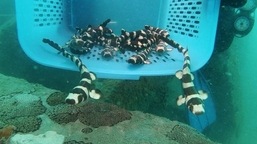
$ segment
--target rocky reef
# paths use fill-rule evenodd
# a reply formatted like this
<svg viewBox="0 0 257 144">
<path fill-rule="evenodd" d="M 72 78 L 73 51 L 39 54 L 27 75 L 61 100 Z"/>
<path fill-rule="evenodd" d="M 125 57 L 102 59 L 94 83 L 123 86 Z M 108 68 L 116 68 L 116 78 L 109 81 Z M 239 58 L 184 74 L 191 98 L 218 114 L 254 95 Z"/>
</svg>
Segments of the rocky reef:
<svg viewBox="0 0 257 144">
<path fill-rule="evenodd" d="M 63 92 L 55 92 L 51 94 L 47 97 L 47 98 L 46 100 L 47 104 L 51 106 L 55 106 L 59 104 L 64 104 L 65 102 L 65 98 L 66 98 L 68 94 Z"/>
<path fill-rule="evenodd" d="M 55 90 L 49 89 L 37 84 L 31 84 L 23 80 L 5 76 L 0 74 L 0 82 L 7 84 L 0 88 L 2 92 L 0 96 L 1 103 L 3 103 L 3 110 L 0 112 L 1 116 L 0 122 L 2 130 L 5 125 L 12 125 L 16 128 L 8 133 L 9 143 L 13 144 L 17 137 L 20 139 L 26 139 L 29 133 L 29 138 L 36 139 L 41 138 L 48 135 L 48 131 L 52 131 L 56 135 L 64 138 L 63 140 L 65 144 L 84 144 L 107 143 L 112 143 L 117 144 L 122 143 L 126 144 L 137 143 L 147 143 L 166 144 L 185 143 L 192 144 L 196 142 L 210 144 L 214 143 L 204 136 L 188 126 L 182 123 L 153 115 L 137 111 L 128 111 L 113 104 L 93 101 L 76 105 L 70 105 L 64 104 L 63 101 L 54 102 L 65 97 L 65 93 L 60 93 Z M 49 98 L 49 97 L 57 96 L 59 98 Z M 45 140 L 50 140 L 48 139 L 42 139 L 42 143 Z M 7 79 L 9 83 L 5 83 Z"/>
<path fill-rule="evenodd" d="M 50 143 L 59 144 L 63 144 L 64 140 L 65 137 L 62 135 L 55 133 L 57 132 L 52 131 L 48 131 L 43 134 L 38 135 L 28 134 L 17 134 L 13 137 L 12 138 L 10 142 L 12 144 L 52 144 Z"/>
<path fill-rule="evenodd" d="M 5 77 L 1 75 L 1 91 L 0 100 L 1 106 L 0 117 L 0 128 L 4 126 L 5 125 L 13 125 L 16 127 L 15 131 L 17 132 L 21 132 L 26 133 L 35 131 L 39 129 L 42 120 L 36 116 L 45 113 L 46 109 L 42 104 L 41 98 L 37 96 L 32 94 L 35 89 L 34 90 L 32 86 L 29 90 L 29 88 L 25 86 L 31 85 L 27 82 L 20 80 L 25 83 L 20 85 L 16 85 L 15 80 L 11 81 L 9 77 Z M 15 90 L 16 87 L 20 87 L 16 89 Z M 6 83 L 8 80 L 8 84 Z"/>
<path fill-rule="evenodd" d="M 131 119 L 131 113 L 127 111 L 112 104 L 104 103 L 84 103 L 80 105 L 73 105 L 61 104 L 55 107 L 51 107 L 46 113 L 49 117 L 51 119 L 56 122 L 60 124 L 66 124 L 70 122 L 74 122 L 78 120 L 84 124 L 96 128 L 102 126 L 112 126 L 122 121 Z"/>
</svg>

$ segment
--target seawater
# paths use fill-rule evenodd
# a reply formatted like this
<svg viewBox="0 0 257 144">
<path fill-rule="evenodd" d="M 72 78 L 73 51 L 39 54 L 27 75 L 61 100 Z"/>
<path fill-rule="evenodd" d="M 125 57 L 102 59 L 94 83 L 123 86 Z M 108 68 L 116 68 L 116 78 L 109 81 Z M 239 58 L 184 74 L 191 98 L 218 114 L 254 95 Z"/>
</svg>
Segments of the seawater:
<svg viewBox="0 0 257 144">
<path fill-rule="evenodd" d="M 246 36 L 242 38 L 236 38 L 232 44 L 231 47 L 230 53 L 233 58 L 234 64 L 231 63 L 230 67 L 231 71 L 236 71 L 232 82 L 233 88 L 232 94 L 233 98 L 233 102 L 235 106 L 237 111 L 235 116 L 236 122 L 236 135 L 234 135 L 234 143 L 254 143 L 257 132 L 257 125 L 256 121 L 257 117 L 255 110 L 257 107 L 256 103 L 257 99 L 256 95 L 257 91 L 256 87 L 257 77 L 255 76 L 257 72 L 256 62 L 257 58 L 256 56 L 257 52 L 256 40 L 257 36 L 257 27 L 256 22 L 252 31 Z M 255 15 L 255 20 L 257 19 L 257 15 Z"/>
<path fill-rule="evenodd" d="M 257 127 L 257 118 L 255 110 L 257 109 L 256 85 L 257 79 L 256 75 L 257 71 L 256 62 L 257 47 L 255 42 L 257 37 L 257 26 L 256 23 L 250 33 L 244 37 L 234 39 L 230 47 L 225 51 L 213 54 L 212 58 L 210 60 L 202 70 L 212 90 L 212 97 L 214 101 L 217 114 L 217 118 L 215 122 L 204 130 L 203 133 L 212 140 L 222 143 L 234 144 L 253 143 L 256 141 Z M 0 73 L 10 76 L 24 79 L 32 83 L 38 83 L 50 88 L 58 89 L 67 93 L 71 87 L 76 85 L 79 80 L 79 75 L 75 72 L 59 70 L 42 66 L 30 60 L 22 51 L 19 45 L 16 30 L 14 1 L 4 0 L 0 2 L 0 41 L 1 45 L 0 50 Z M 159 99 L 159 104 L 149 105 L 150 102 L 154 103 L 153 97 L 150 97 L 145 101 L 149 104 L 140 105 L 140 101 L 137 105 L 128 105 L 127 108 L 131 110 L 139 110 L 168 118 L 172 120 L 178 120 L 187 123 L 186 112 L 182 109 L 166 106 L 168 100 L 175 98 Z M 152 83 L 160 79 L 163 80 L 162 84 L 172 85 L 167 91 L 173 93 L 174 84 L 180 84 L 172 81 L 172 76 L 168 78 L 169 82 L 168 83 L 166 78 L 144 78 L 140 80 L 141 83 L 146 82 Z M 138 85 L 136 81 L 125 81 L 122 83 L 129 83 L 134 87 Z M 255 15 L 255 20 L 257 19 L 257 15 Z M 173 112 L 173 115 L 169 113 Z M 116 104 L 121 104 L 117 102 Z"/>
</svg>

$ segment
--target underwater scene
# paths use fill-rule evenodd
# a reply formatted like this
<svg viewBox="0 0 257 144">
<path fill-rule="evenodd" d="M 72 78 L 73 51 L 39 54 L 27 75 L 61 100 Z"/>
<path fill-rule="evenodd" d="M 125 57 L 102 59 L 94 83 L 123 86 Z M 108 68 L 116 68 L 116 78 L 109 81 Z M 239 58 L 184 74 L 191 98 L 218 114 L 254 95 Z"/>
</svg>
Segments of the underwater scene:
<svg viewBox="0 0 257 144">
<path fill-rule="evenodd" d="M 256 144 L 257 127 L 255 110 L 257 109 L 256 87 L 257 77 L 256 56 L 257 52 L 255 43 L 257 36 L 256 14 L 257 0 L 218 0 L 214 1 L 202 0 L 52 0 L 0 0 L 0 144 L 217 144 Z"/>
</svg>

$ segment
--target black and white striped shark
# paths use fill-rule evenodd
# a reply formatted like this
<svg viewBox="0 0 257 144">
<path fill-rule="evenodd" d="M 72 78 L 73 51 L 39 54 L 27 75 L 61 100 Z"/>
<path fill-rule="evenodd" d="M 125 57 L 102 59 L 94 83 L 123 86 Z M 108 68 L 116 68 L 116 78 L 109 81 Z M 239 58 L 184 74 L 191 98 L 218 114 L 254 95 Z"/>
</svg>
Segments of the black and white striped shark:
<svg viewBox="0 0 257 144">
<path fill-rule="evenodd" d="M 131 64 L 149 64 L 151 63 L 148 58 L 148 54 L 149 55 L 151 51 L 151 47 L 148 48 L 142 51 L 136 55 L 132 55 L 128 60 L 127 62 Z"/>
<path fill-rule="evenodd" d="M 196 115 L 199 115 L 204 113 L 205 112 L 203 102 L 203 100 L 207 99 L 208 95 L 203 91 L 201 90 L 197 91 L 193 82 L 194 78 L 193 74 L 191 73 L 190 64 L 190 58 L 188 53 L 188 49 L 184 48 L 180 45 L 174 41 L 165 37 L 160 37 L 161 41 L 162 40 L 171 46 L 175 48 L 177 48 L 178 51 L 183 54 L 184 58 L 183 69 L 176 72 L 176 77 L 182 81 L 182 85 L 183 91 L 184 94 L 179 96 L 177 101 L 177 105 L 179 105 L 186 104 L 186 105 L 191 112 Z"/>
<path fill-rule="evenodd" d="M 161 54 L 170 49 L 167 49 L 167 43 L 161 40 L 159 40 L 159 42 L 155 47 L 155 51 L 159 54 Z"/>
<path fill-rule="evenodd" d="M 199 115 L 204 113 L 205 112 L 203 102 L 203 100 L 207 98 L 207 93 L 203 92 L 202 90 L 198 91 L 196 89 L 193 82 L 194 78 L 193 74 L 191 73 L 190 66 L 190 58 L 188 53 L 188 49 L 186 49 L 182 47 L 179 45 L 177 48 L 179 52 L 183 53 L 184 57 L 184 60 L 183 69 L 176 72 L 176 77 L 182 81 L 182 85 L 184 94 L 184 96 L 180 95 L 178 98 L 177 103 L 177 105 L 181 105 L 185 103 L 189 110 L 194 114 Z"/>
<path fill-rule="evenodd" d="M 74 62 L 79 69 L 82 78 L 79 83 L 78 86 L 74 87 L 71 92 L 70 92 L 66 98 L 66 103 L 71 104 L 77 104 L 82 102 L 86 100 L 90 97 L 94 99 L 99 99 L 101 95 L 101 93 L 100 91 L 96 89 L 92 89 L 92 80 L 93 82 L 96 78 L 95 74 L 89 71 L 79 58 L 72 54 L 71 54 L 68 52 L 63 48 L 56 43 L 48 39 L 43 39 L 43 42 L 48 44 L 60 52 L 63 56 L 68 58 L 73 62 Z"/>
</svg>

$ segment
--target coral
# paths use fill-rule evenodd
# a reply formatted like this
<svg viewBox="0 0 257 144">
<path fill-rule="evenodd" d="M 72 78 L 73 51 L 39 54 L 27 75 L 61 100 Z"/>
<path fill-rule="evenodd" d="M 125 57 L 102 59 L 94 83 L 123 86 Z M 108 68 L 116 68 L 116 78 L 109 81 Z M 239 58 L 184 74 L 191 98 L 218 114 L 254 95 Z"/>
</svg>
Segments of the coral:
<svg viewBox="0 0 257 144">
<path fill-rule="evenodd" d="M 111 126 L 123 121 L 131 119 L 131 113 L 114 105 L 106 103 L 83 103 L 85 104 L 77 105 L 58 105 L 47 111 L 46 113 L 49 117 L 51 119 L 56 122 L 60 124 L 64 124 L 78 120 L 85 124 L 93 127 L 106 126 Z"/>
<path fill-rule="evenodd" d="M 39 118 L 37 118 L 38 115 L 43 114 L 46 110 L 46 108 L 42 105 L 42 101 L 36 96 L 29 94 L 19 94 L 15 95 L 11 95 L 5 96 L 0 97 L 1 107 L 0 115 L 2 123 L 5 124 L 9 124 L 13 125 L 17 128 L 16 131 L 21 132 L 30 132 L 39 129 L 42 120 Z"/>
<path fill-rule="evenodd" d="M 51 94 L 50 94 L 46 101 L 50 106 L 55 106 L 59 104 L 65 103 L 65 98 L 67 97 L 67 93 L 59 92 L 55 92 Z"/>
<path fill-rule="evenodd" d="M 26 133 L 35 131 L 39 129 L 41 124 L 42 120 L 41 118 L 38 118 L 34 116 L 26 116 L 22 117 L 18 117 L 14 119 L 10 119 L 5 122 L 16 126 L 16 131 L 19 132 Z"/>
<path fill-rule="evenodd" d="M 27 102 L 18 101 L 21 99 L 30 99 L 29 94 L 19 94 L 12 97 L 11 96 L 1 97 L 0 100 L 1 104 L 1 108 L 0 115 L 3 121 L 6 120 L 15 118 L 19 117 L 30 116 L 36 116 L 41 114 L 45 112 L 46 110 L 46 108 L 42 105 L 42 101 L 40 99 L 31 101 L 32 102 L 25 101 Z M 38 97 L 36 96 L 30 96 L 33 97 Z"/>
<path fill-rule="evenodd" d="M 80 114 L 79 112 L 79 120 L 83 123 L 87 125 L 89 125 L 96 128 L 96 127 L 103 126 L 113 126 L 113 125 L 123 121 L 131 119 L 131 113 L 114 105 L 106 103 L 92 103 L 85 105 L 86 106 L 80 108 L 81 112 Z"/>
<path fill-rule="evenodd" d="M 16 128 L 16 127 L 12 125 L 9 125 L 1 129 L 0 130 L 0 141 L 3 137 L 4 138 L 7 140 L 13 133 Z"/>
<path fill-rule="evenodd" d="M 74 122 L 78 119 L 79 109 L 77 105 L 71 105 L 63 104 L 59 104 L 59 105 L 49 108 L 46 112 L 46 113 L 49 117 L 51 119 L 56 122 L 60 124 L 66 124 L 70 122 Z"/>
</svg>

